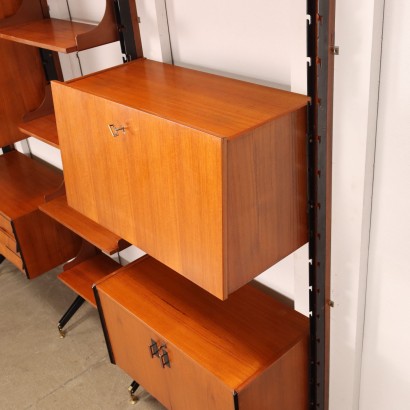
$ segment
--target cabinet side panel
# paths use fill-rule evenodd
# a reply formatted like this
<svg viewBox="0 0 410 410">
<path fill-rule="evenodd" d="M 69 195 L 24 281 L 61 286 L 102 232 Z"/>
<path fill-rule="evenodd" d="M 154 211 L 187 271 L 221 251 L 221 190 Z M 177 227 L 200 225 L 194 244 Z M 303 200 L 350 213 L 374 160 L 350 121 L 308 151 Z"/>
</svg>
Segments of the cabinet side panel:
<svg viewBox="0 0 410 410">
<path fill-rule="evenodd" d="M 253 380 L 238 389 L 239 406 L 239 410 L 254 410 L 257 402 L 257 410 L 304 410 L 308 408 L 309 401 L 308 390 L 309 385 L 308 380 L 308 337 L 300 341 L 265 371 Z"/>
<path fill-rule="evenodd" d="M 254 130 L 250 133 L 229 141 L 228 146 L 228 209 L 227 216 L 229 220 L 228 249 L 229 294 L 307 242 L 307 192 L 306 147 L 305 135 L 306 125 L 306 114 L 304 108 L 293 113 L 281 117 Z"/>
<path fill-rule="evenodd" d="M 41 105 L 44 94 L 45 80 L 39 53 L 37 48 L 19 44 L 9 41 L 0 39 L 0 54 L 2 57 L 0 68 L 0 147 L 11 144 L 22 139 L 27 138 L 18 130 L 18 124 L 22 122 L 24 115 Z"/>
<path fill-rule="evenodd" d="M 131 190 L 131 196 L 135 220 L 142 221 L 137 227 L 138 238 L 135 238 L 146 252 L 192 281 L 220 298 L 224 297 L 222 266 L 222 146 L 221 139 L 145 113 L 138 113 L 141 136 L 141 144 L 138 149 L 137 160 L 132 163 L 131 174 L 135 176 L 136 188 Z"/>
<path fill-rule="evenodd" d="M 233 409 L 233 392 L 226 386 L 199 365 L 193 361 L 176 347 L 168 342 L 153 330 L 118 304 L 102 290 L 99 290 L 100 299 L 112 347 L 116 360 L 116 364 L 140 384 L 165 406 L 170 409 L 187 410 L 222 410 Z M 159 345 L 166 344 L 166 350 L 169 356 L 170 366 L 162 368 L 160 360 L 156 355 L 152 359 L 149 348 L 151 339 Z M 170 326 L 177 326 L 178 322 L 169 317 Z M 155 323 L 148 324 L 155 327 Z"/>
<path fill-rule="evenodd" d="M 80 248 L 81 240 L 78 236 L 48 216 L 37 210 L 21 217 L 17 219 L 13 222 L 17 239 L 20 247 L 21 254 L 24 260 L 27 273 L 29 278 L 32 279 L 42 274 L 76 256 Z"/>
</svg>

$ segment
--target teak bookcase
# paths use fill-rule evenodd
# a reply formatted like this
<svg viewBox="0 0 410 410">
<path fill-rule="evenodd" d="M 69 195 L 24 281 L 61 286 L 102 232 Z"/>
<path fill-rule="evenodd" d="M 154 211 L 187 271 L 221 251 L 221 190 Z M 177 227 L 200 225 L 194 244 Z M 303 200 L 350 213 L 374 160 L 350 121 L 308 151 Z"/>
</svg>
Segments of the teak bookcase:
<svg viewBox="0 0 410 410">
<path fill-rule="evenodd" d="M 307 168 L 305 135 L 308 97 L 143 59 L 139 60 L 65 83 L 53 82 L 52 87 L 69 207 L 109 229 L 150 254 L 97 283 L 96 296 L 112 360 L 140 383 L 167 407 L 178 409 L 249 409 L 253 406 L 269 409 L 304 409 L 308 400 L 308 319 L 246 284 L 250 279 L 307 242 Z M 188 397 L 182 393 L 183 386 L 192 386 L 192 394 Z M 224 359 L 226 374 L 221 374 L 217 369 Z M 267 389 L 268 384 L 280 379 L 283 384 Z M 221 349 L 211 346 L 223 343 Z"/>
<path fill-rule="evenodd" d="M 246 282 L 308 240 L 310 257 L 310 408 L 328 408 L 331 158 L 334 29 L 334 0 L 308 0 L 308 93 L 311 99 L 307 111 L 308 164 L 301 144 L 305 136 L 305 99 L 288 95 L 275 109 L 267 101 L 278 96 L 260 86 L 242 84 L 235 89 L 234 81 L 145 61 L 140 61 L 66 84 L 54 83 L 57 119 L 53 112 L 48 80 L 58 77 L 58 64 L 44 76 L 40 67 L 47 61 L 55 61 L 55 54 L 37 53 L 36 47 L 65 52 L 77 51 L 119 38 L 113 23 L 113 5 L 135 4 L 133 0 L 106 1 L 106 14 L 98 27 L 49 19 L 44 0 L 6 0 L 0 7 L 0 49 L 19 62 L 18 69 L 8 59 L 1 78 L 18 78 L 11 91 L 9 83 L 1 84 L 0 107 L 6 118 L 1 123 L 0 146 L 8 145 L 30 134 L 58 147 L 57 122 L 62 139 L 62 152 L 67 182 L 67 203 L 63 197 L 42 207 L 43 211 L 76 232 L 75 211 L 92 219 L 81 232 L 94 243 L 101 243 L 92 230 L 100 231 L 102 225 L 152 254 L 110 275 L 108 267 L 112 263 L 99 254 L 92 256 L 84 245 L 77 265 L 70 265 L 67 285 L 76 276 L 76 286 L 93 303 L 88 283 L 99 280 L 95 293 L 111 358 L 148 388 L 165 404 L 174 408 L 187 409 L 197 398 L 187 404 L 178 392 L 184 379 L 179 367 L 192 369 L 196 386 L 207 386 L 212 394 L 201 401 L 202 408 L 248 408 L 247 396 L 264 408 L 305 408 L 307 399 L 305 380 L 307 360 L 305 320 L 289 310 L 276 327 L 253 329 L 257 333 L 264 330 L 254 350 L 287 345 L 264 363 L 270 370 L 266 373 L 262 366 L 236 384 L 227 379 L 238 375 L 216 375 L 207 357 L 220 354 L 206 348 L 207 354 L 199 352 L 173 333 L 181 324 L 180 313 L 187 321 L 180 329 L 198 344 L 223 334 L 226 341 L 236 333 L 224 333 L 227 323 L 239 323 L 241 308 L 272 320 L 286 308 L 260 294 L 255 298 L 266 301 L 266 305 L 256 309 L 247 295 L 254 292 Z M 0 208 L 0 252 L 26 270 L 30 259 L 20 238 L 17 217 Z M 85 149 L 102 164 L 91 178 L 82 153 L 73 145 L 75 104 L 64 112 L 65 99 L 82 102 L 92 117 L 80 134 L 93 142 Z M 120 40 L 128 61 L 142 55 L 139 35 L 124 35 L 136 14 L 130 11 L 121 22 Z M 146 342 L 133 332 L 133 324 L 151 338 L 149 364 L 127 344 L 146 346 Z M 0 165 L 18 175 L 19 154 L 9 153 L 0 157 Z M 94 190 L 87 191 L 72 165 L 74 157 L 79 158 L 82 172 L 95 183 Z M 155 312 L 154 299 L 163 294 L 164 309 L 170 314 L 144 317 L 146 312 Z M 293 328 L 286 337 L 269 339 L 270 329 Z M 253 361 L 255 351 L 239 357 L 226 351 L 227 360 Z M 36 194 L 31 193 L 21 202 L 34 203 L 34 209 L 25 212 L 37 214 Z M 141 311 L 139 305 L 139 291 L 150 295 Z M 279 393 L 274 381 L 289 380 Z M 308 217 L 301 211 L 308 191 Z M 173 372 L 158 373 L 151 366 L 159 361 L 162 370 Z M 197 327 L 185 326 L 190 317 L 199 322 Z M 25 168 L 40 174 L 32 160 Z M 104 136 L 102 142 L 92 136 L 97 129 Z M 233 93 L 219 93 L 223 82 Z M 139 92 L 129 96 L 130 81 Z M 231 101 L 239 103 L 231 110 L 223 105 Z M 103 114 L 104 125 L 97 121 L 96 111 Z M 254 343 L 243 337 L 245 350 Z M 205 330 L 201 327 L 208 318 L 212 322 Z M 295 384 L 302 388 L 292 397 Z M 286 143 L 280 143 L 280 135 L 286 135 Z M 93 204 L 95 198 L 100 199 L 103 206 Z M 118 319 L 130 325 L 118 326 Z M 0 179 L 1 189 L 9 187 Z M 187 290 L 188 295 L 179 293 L 180 288 Z M 74 244 L 79 237 L 71 233 Z M 272 392 L 273 401 L 265 399 Z M 302 181 L 309 180 L 308 190 Z M 202 310 L 195 307 L 200 300 Z"/>
</svg>

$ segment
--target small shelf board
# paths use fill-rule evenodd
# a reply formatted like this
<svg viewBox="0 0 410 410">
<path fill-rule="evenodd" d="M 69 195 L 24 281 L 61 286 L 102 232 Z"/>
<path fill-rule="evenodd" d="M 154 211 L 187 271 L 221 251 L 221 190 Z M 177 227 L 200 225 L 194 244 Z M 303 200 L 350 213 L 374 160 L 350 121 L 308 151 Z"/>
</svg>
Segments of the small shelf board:
<svg viewBox="0 0 410 410">
<path fill-rule="evenodd" d="M 119 40 L 119 34 L 115 17 L 113 1 L 106 0 L 106 6 L 104 15 L 99 24 L 92 24 L 52 18 L 40 18 L 44 15 L 42 9 L 40 2 L 34 2 L 30 0 L 22 0 L 21 6 L 17 12 L 10 17 L 3 20 L 0 25 L 0 38 L 57 52 L 69 53 L 88 49 Z"/>
<path fill-rule="evenodd" d="M 129 243 L 105 228 L 86 217 L 72 208 L 67 203 L 67 199 L 65 195 L 63 195 L 40 205 L 40 210 L 66 227 L 93 245 L 102 250 L 102 251 L 111 255 L 129 246 Z"/>
<path fill-rule="evenodd" d="M 117 270 L 121 268 L 121 265 L 105 254 L 100 253 L 96 256 L 76 265 L 70 269 L 65 271 L 58 275 L 59 279 L 76 293 L 82 297 L 93 306 L 96 307 L 96 302 L 94 296 L 92 287 L 95 283 Z"/>
<path fill-rule="evenodd" d="M 56 119 L 54 113 L 47 115 L 25 122 L 19 124 L 19 130 L 24 134 L 28 136 L 32 136 L 54 147 L 59 148 L 59 143 L 56 123 Z"/>
<path fill-rule="evenodd" d="M 56 191 L 60 186 L 63 180 L 63 175 L 60 171 L 49 166 L 34 160 L 16 151 L 13 151 L 0 156 L 0 190 L 1 194 L 0 205 L 0 212 L 8 216 L 9 220 L 14 220 L 20 217 L 36 210 L 44 201 L 45 194 Z"/>
<path fill-rule="evenodd" d="M 41 48 L 63 53 L 69 53 L 79 51 L 76 40 L 77 36 L 88 32 L 94 29 L 94 25 L 87 24 L 55 19 L 42 19 L 44 20 L 34 21 L 15 26 L 7 27 L 0 30 L 0 38 Z"/>
</svg>

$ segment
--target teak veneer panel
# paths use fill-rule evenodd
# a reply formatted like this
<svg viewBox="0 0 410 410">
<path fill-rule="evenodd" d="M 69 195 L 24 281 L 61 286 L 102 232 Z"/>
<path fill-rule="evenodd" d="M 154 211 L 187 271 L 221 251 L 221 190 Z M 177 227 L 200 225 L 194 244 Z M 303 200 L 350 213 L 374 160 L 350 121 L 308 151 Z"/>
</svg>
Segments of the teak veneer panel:
<svg viewBox="0 0 410 410">
<path fill-rule="evenodd" d="M 45 78 L 43 68 L 38 50 L 28 46 L 0 39 L 0 53 L 2 60 L 0 67 L 0 148 L 26 138 L 19 130 L 18 126 L 27 112 L 35 110 L 41 103 L 44 97 Z M 2 0 L 0 7 L 0 31 L 16 17 L 16 13 L 20 12 L 19 20 L 26 20 L 30 18 L 42 18 L 42 12 L 40 2 L 25 3 L 21 11 L 22 0 Z"/>
<path fill-rule="evenodd" d="M 80 248 L 80 238 L 72 232 L 46 215 L 39 211 L 38 206 L 44 202 L 44 196 L 58 189 L 63 181 L 63 177 L 61 172 L 49 166 L 31 159 L 16 151 L 11 152 L 0 156 L 0 190 L 1 194 L 0 209 L 0 227 L 15 237 L 20 253 L 17 260 L 14 255 L 9 255 L 8 259 L 21 269 L 23 265 L 28 278 L 34 278 L 39 275 L 74 257 Z"/>
<path fill-rule="evenodd" d="M 118 236 L 114 234 L 110 231 L 68 206 L 66 196 L 62 195 L 48 202 L 44 203 L 39 206 L 40 210 L 92 244 L 103 251 L 111 255 L 125 248 L 128 244 Z"/>
<path fill-rule="evenodd" d="M 48 11 L 42 9 L 42 1 L 22 0 L 21 7 L 13 16 L 5 20 L 3 25 L 0 24 L 0 38 L 15 42 L 59 52 L 68 53 L 87 49 L 112 42 L 117 41 L 119 37 L 114 14 L 114 5 L 112 1 L 106 0 L 106 6 L 103 18 L 98 25 L 88 24 L 64 20 L 48 18 Z"/>
<path fill-rule="evenodd" d="M 4 244 L 0 241 L 0 255 L 2 255 L 8 260 L 12 263 L 20 270 L 24 273 L 24 265 L 20 255 L 18 253 L 14 252 L 11 250 Z"/>
<path fill-rule="evenodd" d="M 81 296 L 93 306 L 96 307 L 95 297 L 94 296 L 92 286 L 106 276 L 119 269 L 122 266 L 109 257 L 104 254 L 100 254 L 96 256 L 76 265 L 69 269 L 64 271 L 58 275 L 58 278 L 76 293 Z"/>
<path fill-rule="evenodd" d="M 57 19 L 42 19 L 44 20 L 33 21 L 0 29 L 0 38 L 54 51 L 58 52 L 67 53 L 73 52 L 78 50 L 76 40 L 77 36 L 88 32 L 94 29 L 94 25 Z"/>
<path fill-rule="evenodd" d="M 305 130 L 307 97 L 248 83 L 146 60 L 137 61 L 64 84 L 56 82 L 52 84 L 57 123 L 64 168 L 68 205 L 114 232 L 218 297 L 223 298 L 307 242 L 307 175 Z M 116 138 L 111 135 L 108 124 L 126 128 Z"/>
<path fill-rule="evenodd" d="M 115 362 L 163 403 L 166 407 L 176 409 L 233 409 L 233 394 L 238 393 L 239 409 L 305 409 L 308 401 L 308 319 L 250 285 L 246 285 L 231 295 L 227 302 L 219 300 L 149 256 L 145 256 L 126 266 L 97 284 L 100 305 L 107 331 L 108 341 Z M 156 358 L 151 359 L 148 347 L 152 339 L 160 344 L 165 343 L 170 359 L 171 367 L 162 369 Z"/>
<path fill-rule="evenodd" d="M 15 253 L 18 252 L 18 246 L 14 236 L 6 231 L 0 228 L 0 242 L 10 250 Z"/>
<path fill-rule="evenodd" d="M 276 118 L 306 106 L 308 100 L 306 96 L 268 87 L 179 67 L 144 59 L 139 59 L 120 66 L 67 82 L 67 86 L 95 95 L 182 125 L 224 138 L 233 138 Z"/>
<path fill-rule="evenodd" d="M 37 209 L 40 204 L 44 203 L 44 195 L 49 194 L 57 190 L 63 181 L 63 173 L 52 167 L 31 159 L 17 151 L 13 151 L 0 156 L 0 190 L 1 194 L 0 211 L 10 219 L 13 220 Z"/>
<path fill-rule="evenodd" d="M 32 136 L 54 147 L 59 148 L 59 143 L 56 123 L 55 114 L 50 114 L 25 122 L 19 124 L 19 130 L 27 136 Z"/>
</svg>

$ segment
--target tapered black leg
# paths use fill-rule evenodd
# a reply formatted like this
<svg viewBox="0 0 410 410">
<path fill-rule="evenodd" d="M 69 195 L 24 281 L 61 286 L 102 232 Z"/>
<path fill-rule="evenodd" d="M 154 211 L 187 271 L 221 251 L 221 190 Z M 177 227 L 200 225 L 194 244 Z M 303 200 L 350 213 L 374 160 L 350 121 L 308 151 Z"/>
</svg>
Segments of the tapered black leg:
<svg viewBox="0 0 410 410">
<path fill-rule="evenodd" d="M 135 394 L 136 390 L 138 389 L 139 385 L 136 381 L 133 381 L 129 387 L 128 390 L 130 394 L 130 399 L 132 403 L 136 403 L 138 399 L 136 395 Z"/>
<path fill-rule="evenodd" d="M 77 296 L 77 297 L 72 304 L 64 314 L 58 323 L 58 328 L 60 335 L 60 337 L 64 338 L 65 337 L 65 333 L 63 329 L 64 327 L 85 301 L 81 296 Z"/>
</svg>

